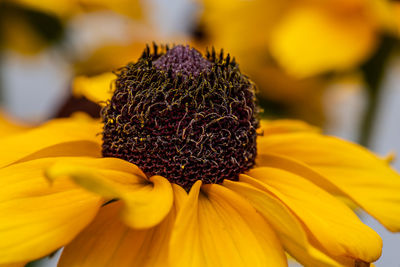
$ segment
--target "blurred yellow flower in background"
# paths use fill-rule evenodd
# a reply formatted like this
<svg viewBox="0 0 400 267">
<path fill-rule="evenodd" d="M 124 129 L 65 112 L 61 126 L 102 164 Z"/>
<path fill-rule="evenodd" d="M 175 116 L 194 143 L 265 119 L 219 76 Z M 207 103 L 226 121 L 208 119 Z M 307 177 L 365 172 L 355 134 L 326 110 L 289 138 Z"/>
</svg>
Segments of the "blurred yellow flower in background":
<svg viewBox="0 0 400 267">
<path fill-rule="evenodd" d="M 133 18 L 139 18 L 142 13 L 142 8 L 139 0 L 115 0 L 111 1 L 101 0 L 62 0 L 58 1 L 46 0 L 14 0 L 9 2 L 11 2 L 37 10 L 39 10 L 47 13 L 51 13 L 63 18 L 67 18 L 80 13 L 93 11 L 96 10 L 111 10 L 117 13 L 129 16 Z M 4 1 L 9 1 L 7 0 L 1 0 Z"/>
<path fill-rule="evenodd" d="M 55 43 L 61 39 L 64 31 L 62 22 L 55 15 L 44 13 L 40 11 L 16 4 L 14 2 L 1 0 L 0 3 L 0 53 L 2 49 L 10 49 L 25 54 L 31 54 L 39 52 L 49 45 Z"/>
<path fill-rule="evenodd" d="M 394 11 L 396 15 L 396 19 L 397 18 L 395 22 L 396 22 L 397 29 L 397 33 L 400 34 L 400 18 L 399 20 L 400 16 L 400 3 L 396 2 L 393 3 L 394 9 Z"/>
<path fill-rule="evenodd" d="M 142 52 L 142 49 L 145 43 L 144 40 L 140 41 L 145 38 L 139 34 L 135 34 L 136 41 L 129 44 L 113 44 L 101 46 L 97 49 L 84 58 L 78 58 L 74 63 L 74 68 L 76 75 L 95 75 L 115 70 L 125 63 L 134 58 L 138 58 Z M 149 37 L 146 34 L 145 37 Z M 147 40 L 152 38 L 146 38 Z M 151 35 L 154 37 L 156 35 Z"/>
<path fill-rule="evenodd" d="M 296 77 L 307 77 L 331 71 L 341 71 L 350 69 L 359 65 L 373 52 L 379 40 L 379 36 L 385 32 L 396 34 L 396 25 L 398 21 L 395 10 L 395 3 L 383 0 L 321 1 L 317 0 L 275 1 L 263 1 L 259 0 L 245 1 L 238 0 L 230 1 L 218 1 L 204 0 L 204 9 L 202 13 L 201 22 L 209 41 L 218 47 L 223 46 L 236 55 L 240 60 L 245 59 L 244 66 L 258 57 L 260 61 L 268 59 L 268 54 L 280 63 L 288 72 Z M 257 55 L 252 57 L 250 55 L 250 51 Z M 245 55 L 252 58 L 246 60 Z M 263 52 L 259 54 L 254 51 Z"/>
<path fill-rule="evenodd" d="M 113 92 L 112 84 L 115 79 L 115 74 L 110 72 L 106 72 L 95 76 L 90 77 L 86 76 L 79 76 L 75 78 L 73 84 L 72 88 L 72 92 L 75 97 L 85 97 L 89 100 L 100 105 L 104 106 L 105 103 L 104 100 L 108 99 L 112 96 Z"/>
<path fill-rule="evenodd" d="M 60 1 L 38 0 L 40 1 L 24 0 L 17 0 L 13 1 L 7 0 L 0 0 L 0 24 L 1 30 L 0 43 L 0 47 L 15 50 L 22 53 L 27 54 L 37 53 L 49 45 L 61 39 L 63 34 L 65 21 L 79 14 L 100 10 L 110 10 L 117 13 L 125 15 L 131 18 L 138 19 L 142 17 L 142 8 L 139 1 L 133 0 L 126 0 L 108 1 L 98 0 L 70 1 L 64 0 Z"/>
<path fill-rule="evenodd" d="M 272 56 L 290 73 L 297 77 L 307 77 L 331 71 L 346 71 L 358 66 L 369 58 L 379 43 L 379 38 L 384 32 L 395 33 L 395 15 L 390 1 L 382 0 L 323 1 L 313 0 L 306 0 L 304 1 L 293 1 L 289 8 L 278 22 L 272 32 L 269 46 Z"/>
</svg>

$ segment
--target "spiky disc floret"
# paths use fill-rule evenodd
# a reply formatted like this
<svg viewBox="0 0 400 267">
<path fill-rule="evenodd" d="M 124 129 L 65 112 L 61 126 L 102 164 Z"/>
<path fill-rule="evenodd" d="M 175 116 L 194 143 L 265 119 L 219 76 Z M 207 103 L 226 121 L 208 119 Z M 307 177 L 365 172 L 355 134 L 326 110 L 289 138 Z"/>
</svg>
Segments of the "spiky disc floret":
<svg viewBox="0 0 400 267">
<path fill-rule="evenodd" d="M 121 158 L 137 165 L 148 175 L 160 175 L 189 190 L 196 180 L 201 180 L 205 183 L 220 183 L 225 179 L 236 180 L 239 174 L 253 167 L 256 154 L 257 107 L 255 103 L 255 89 L 253 83 L 245 76 L 241 74 L 237 64 L 222 52 L 217 56 L 214 49 L 203 58 L 199 52 L 186 46 L 177 46 L 171 49 L 163 47 L 152 52 L 147 48 L 137 62 L 129 64 L 118 71 L 114 95 L 102 112 L 104 125 L 103 140 L 103 155 Z"/>
</svg>

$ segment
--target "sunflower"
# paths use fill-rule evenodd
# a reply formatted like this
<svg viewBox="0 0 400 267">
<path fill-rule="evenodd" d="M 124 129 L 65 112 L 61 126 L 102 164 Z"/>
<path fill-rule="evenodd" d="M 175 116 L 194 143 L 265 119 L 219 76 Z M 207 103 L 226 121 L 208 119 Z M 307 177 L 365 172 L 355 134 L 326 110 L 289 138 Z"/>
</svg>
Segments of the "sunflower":
<svg viewBox="0 0 400 267">
<path fill-rule="evenodd" d="M 103 104 L 102 122 L 83 116 L 54 120 L 34 129 L 0 139 L 0 263 L 20 265 L 46 255 L 65 245 L 58 266 L 288 266 L 285 252 L 306 266 L 368 266 L 380 257 L 382 245 L 380 237 L 362 222 L 337 196 L 350 200 L 379 220 L 388 230 L 400 231 L 400 178 L 385 161 L 359 146 L 336 138 L 322 135 L 318 129 L 299 121 L 258 121 L 255 97 L 255 86 L 240 70 L 233 57 L 212 51 L 203 56 L 196 49 L 180 46 L 145 49 L 136 63 L 130 63 L 118 71 L 113 87 L 113 96 Z"/>
</svg>

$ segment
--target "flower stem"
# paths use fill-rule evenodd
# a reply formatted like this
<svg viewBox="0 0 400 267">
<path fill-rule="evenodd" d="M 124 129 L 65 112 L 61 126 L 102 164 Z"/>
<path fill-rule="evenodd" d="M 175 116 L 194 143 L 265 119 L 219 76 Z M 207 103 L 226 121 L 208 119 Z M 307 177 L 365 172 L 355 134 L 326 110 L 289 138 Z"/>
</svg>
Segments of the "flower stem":
<svg viewBox="0 0 400 267">
<path fill-rule="evenodd" d="M 367 109 L 365 112 L 361 128 L 361 131 L 359 140 L 360 144 L 364 146 L 368 146 L 370 144 L 371 140 L 372 131 L 373 131 L 374 122 L 378 108 L 379 100 L 379 88 L 369 88 L 368 93 L 368 104 Z"/>
<path fill-rule="evenodd" d="M 368 101 L 368 106 L 363 119 L 361 131 L 359 141 L 363 146 L 368 146 L 371 142 L 371 137 L 374 126 L 374 121 L 379 107 L 380 91 L 385 70 L 386 64 L 391 55 L 393 50 L 397 44 L 397 40 L 391 37 L 387 36 L 383 36 L 379 47 L 375 53 L 361 68 L 364 74 L 365 79 L 367 86 L 367 90 L 369 98 Z"/>
<path fill-rule="evenodd" d="M 3 106 L 4 102 L 3 104 L 3 96 L 4 98 L 3 91 L 3 82 L 4 84 L 3 76 L 4 72 L 3 69 L 4 67 L 2 61 L 3 63 L 3 56 L 1 52 L 0 50 L 0 109 L 2 105 Z"/>
</svg>

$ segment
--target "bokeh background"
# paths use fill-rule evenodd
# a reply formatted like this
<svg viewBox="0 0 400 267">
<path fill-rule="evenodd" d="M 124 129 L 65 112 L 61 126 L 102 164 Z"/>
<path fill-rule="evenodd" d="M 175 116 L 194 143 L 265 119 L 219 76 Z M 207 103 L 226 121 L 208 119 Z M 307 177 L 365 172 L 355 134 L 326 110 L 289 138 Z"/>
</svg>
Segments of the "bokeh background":
<svg viewBox="0 0 400 267">
<path fill-rule="evenodd" d="M 73 98 L 74 77 L 95 76 L 117 68 L 139 57 L 146 43 L 185 43 L 204 51 L 206 47 L 222 48 L 236 58 L 243 72 L 252 78 L 258 86 L 258 98 L 264 111 L 262 116 L 269 118 L 287 118 L 300 119 L 321 127 L 326 132 L 364 145 L 383 156 L 400 151 L 400 2 L 387 0 L 113 0 L 0 0 L 0 113 L 11 120 L 27 126 L 36 125 L 54 117 L 67 114 L 65 109 L 79 110 L 82 103 Z M 360 214 L 363 220 L 380 234 L 384 241 L 383 255 L 376 265 L 383 267 L 400 266 L 400 234 L 389 233 L 368 215 Z M 55 264 L 54 260 L 34 264 L 40 266 Z M 400 171 L 400 160 L 396 160 L 393 166 Z"/>
</svg>

